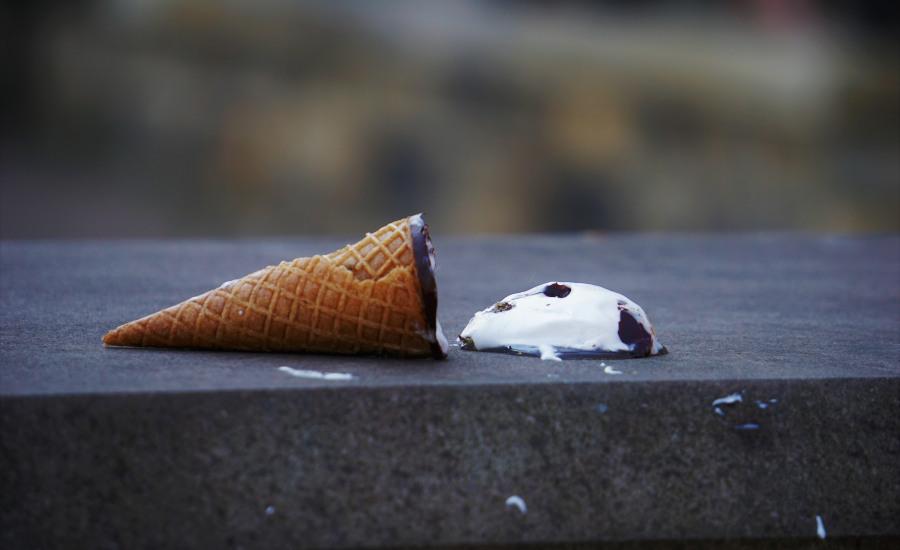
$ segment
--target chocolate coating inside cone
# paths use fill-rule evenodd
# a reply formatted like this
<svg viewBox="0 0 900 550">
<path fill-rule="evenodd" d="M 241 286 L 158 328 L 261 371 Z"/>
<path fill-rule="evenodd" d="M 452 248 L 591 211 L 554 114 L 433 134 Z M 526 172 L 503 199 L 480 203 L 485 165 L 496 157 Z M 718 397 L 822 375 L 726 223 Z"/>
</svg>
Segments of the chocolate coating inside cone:
<svg viewBox="0 0 900 550">
<path fill-rule="evenodd" d="M 434 273 L 434 250 L 429 234 L 428 227 L 421 214 L 410 217 L 410 229 L 412 238 L 416 269 L 421 291 L 421 299 L 430 340 L 432 356 L 437 359 L 447 358 L 447 347 L 441 343 L 446 342 L 437 323 L 437 288 Z"/>
</svg>

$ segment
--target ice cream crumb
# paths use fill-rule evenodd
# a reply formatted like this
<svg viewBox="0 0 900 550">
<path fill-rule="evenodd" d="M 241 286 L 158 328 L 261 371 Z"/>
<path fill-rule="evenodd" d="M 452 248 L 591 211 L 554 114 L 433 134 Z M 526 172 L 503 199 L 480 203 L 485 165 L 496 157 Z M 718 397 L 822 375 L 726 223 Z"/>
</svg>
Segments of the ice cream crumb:
<svg viewBox="0 0 900 550">
<path fill-rule="evenodd" d="M 725 404 L 732 404 L 742 402 L 742 395 L 736 392 L 727 396 L 714 400 L 711 404 L 715 407 Z"/>
<path fill-rule="evenodd" d="M 507 508 L 517 508 L 521 514 L 527 514 L 527 506 L 525 502 L 521 497 L 517 495 L 513 495 L 506 499 L 505 504 Z"/>
<path fill-rule="evenodd" d="M 541 356 L 539 357 L 543 360 L 561 361 L 561 358 L 556 354 L 555 350 L 552 346 L 545 344 L 541 344 L 538 346 Z"/>
<path fill-rule="evenodd" d="M 610 366 L 604 366 L 604 373 L 614 375 L 618 375 L 623 374 L 622 371 L 619 371 Z"/>
<path fill-rule="evenodd" d="M 281 366 L 277 369 L 292 376 L 303 378 L 331 380 L 351 380 L 355 378 L 352 374 L 346 373 L 332 373 L 310 370 L 295 369 L 287 366 Z"/>
<path fill-rule="evenodd" d="M 816 515 L 817 530 L 817 534 L 818 538 L 823 540 L 826 539 L 826 532 L 823 521 L 822 517 L 820 515 Z"/>
<path fill-rule="evenodd" d="M 265 514 L 268 516 L 273 516 L 276 511 L 275 507 L 270 505 L 265 510 Z"/>
</svg>

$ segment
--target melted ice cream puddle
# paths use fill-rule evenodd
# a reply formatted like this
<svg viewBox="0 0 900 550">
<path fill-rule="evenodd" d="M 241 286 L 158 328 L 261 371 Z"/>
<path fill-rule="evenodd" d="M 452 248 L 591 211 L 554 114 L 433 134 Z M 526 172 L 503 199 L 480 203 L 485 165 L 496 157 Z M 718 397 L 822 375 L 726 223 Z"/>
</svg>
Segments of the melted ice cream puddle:
<svg viewBox="0 0 900 550">
<path fill-rule="evenodd" d="M 537 347 L 540 354 L 540 358 L 543 360 L 561 361 L 562 359 L 557 355 L 553 346 L 545 344 L 541 344 Z"/>
<path fill-rule="evenodd" d="M 537 356 L 547 360 L 587 358 L 637 357 L 666 353 L 666 348 L 660 344 L 646 315 L 641 307 L 626 297 L 601 287 L 582 283 L 554 283 L 540 285 L 524 292 L 510 295 L 492 306 L 475 314 L 459 337 L 463 349 L 474 351 L 491 351 Z"/>
</svg>

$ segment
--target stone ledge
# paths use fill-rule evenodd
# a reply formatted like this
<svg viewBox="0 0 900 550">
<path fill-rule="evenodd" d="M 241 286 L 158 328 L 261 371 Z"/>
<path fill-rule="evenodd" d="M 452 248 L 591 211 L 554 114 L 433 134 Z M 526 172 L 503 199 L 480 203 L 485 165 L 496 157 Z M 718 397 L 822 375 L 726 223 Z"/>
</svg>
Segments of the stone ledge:
<svg viewBox="0 0 900 550">
<path fill-rule="evenodd" d="M 602 284 L 636 299 L 648 311 L 671 355 L 614 363 L 623 375 L 608 375 L 596 361 L 557 362 L 454 350 L 446 362 L 381 360 L 374 358 L 103 349 L 98 342 L 105 329 L 277 260 L 332 249 L 340 240 L 106 243 L 0 242 L 0 507 L 0 547 L 296 546 L 307 547 L 546 544 L 666 547 L 723 540 L 736 549 L 772 543 L 788 549 L 815 543 L 815 515 L 822 515 L 830 541 L 877 546 L 900 534 L 900 401 L 900 239 L 757 235 L 725 236 L 653 236 L 438 239 L 439 317 L 452 338 L 472 313 L 509 293 L 549 280 L 579 280 Z M 278 370 L 281 366 L 353 373 L 352 381 L 299 380 Z M 713 399 L 743 391 L 741 403 L 714 412 Z M 504 504 L 515 493 L 527 503 L 526 515 Z"/>
<path fill-rule="evenodd" d="M 176 543 L 192 547 L 261 546 L 322 547 L 751 538 L 806 539 L 816 536 L 815 515 L 822 516 L 831 537 L 900 536 L 899 457 L 900 379 L 854 380 L 638 383 L 398 388 L 332 388 L 241 392 L 10 398 L 2 400 L 3 536 L 8 546 L 160 547 Z M 732 392 L 743 391 L 744 401 L 716 415 L 710 402 Z M 527 506 L 527 514 L 504 504 L 509 495 L 521 495 Z"/>
</svg>

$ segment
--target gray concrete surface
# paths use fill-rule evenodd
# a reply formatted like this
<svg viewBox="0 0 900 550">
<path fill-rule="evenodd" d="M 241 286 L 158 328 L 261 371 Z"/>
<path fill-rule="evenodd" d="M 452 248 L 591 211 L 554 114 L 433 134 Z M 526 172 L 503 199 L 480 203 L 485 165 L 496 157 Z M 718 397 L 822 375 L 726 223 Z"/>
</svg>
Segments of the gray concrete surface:
<svg viewBox="0 0 900 550">
<path fill-rule="evenodd" d="M 663 357 L 606 362 L 624 374 L 607 374 L 597 361 L 553 362 L 452 349 L 448 361 L 102 348 L 99 337 L 108 329 L 278 260 L 334 249 L 345 240 L 77 242 L 3 242 L 0 246 L 0 546 L 63 547 L 255 546 L 356 546 L 720 540 L 809 543 L 816 535 L 815 515 L 821 515 L 832 540 L 900 535 L 900 238 L 783 235 L 443 238 L 437 230 L 439 316 L 450 338 L 459 332 L 473 312 L 508 294 L 551 280 L 588 281 L 625 293 L 644 307 L 671 353 Z M 278 366 L 353 373 L 352 381 L 307 380 L 288 376 Z M 741 391 L 744 401 L 714 413 L 713 399 Z M 525 515 L 503 504 L 515 493 L 529 504 Z"/>
</svg>

